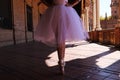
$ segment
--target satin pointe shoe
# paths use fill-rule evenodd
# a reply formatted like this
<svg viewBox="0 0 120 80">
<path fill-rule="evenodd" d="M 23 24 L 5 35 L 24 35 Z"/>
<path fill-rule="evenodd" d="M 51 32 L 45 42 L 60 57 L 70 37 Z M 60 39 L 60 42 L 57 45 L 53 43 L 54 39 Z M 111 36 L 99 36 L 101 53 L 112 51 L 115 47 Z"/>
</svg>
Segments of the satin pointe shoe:
<svg viewBox="0 0 120 80">
<path fill-rule="evenodd" d="M 65 70 L 64 67 L 65 69 L 65 64 L 64 60 L 61 60 L 58 62 L 60 70 L 60 74 L 64 75 L 65 74 Z"/>
</svg>

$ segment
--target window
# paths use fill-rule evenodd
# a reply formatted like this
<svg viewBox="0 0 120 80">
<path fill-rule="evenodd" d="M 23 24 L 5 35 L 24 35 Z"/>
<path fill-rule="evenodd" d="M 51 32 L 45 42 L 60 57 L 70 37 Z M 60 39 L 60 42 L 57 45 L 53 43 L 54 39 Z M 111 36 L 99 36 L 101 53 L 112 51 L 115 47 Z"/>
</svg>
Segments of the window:
<svg viewBox="0 0 120 80">
<path fill-rule="evenodd" d="M 74 8 L 77 12 L 80 17 L 82 12 L 81 11 L 81 6 L 80 8 L 81 4 L 81 0 L 79 4 L 78 2 L 78 4 L 74 6 Z M 77 0 L 68 0 L 70 4 L 72 4 Z M 84 1 L 84 3 L 85 3 L 85 2 Z"/>
<path fill-rule="evenodd" d="M 75 5 L 74 8 L 77 12 L 80 17 L 81 15 L 81 6 L 80 8 L 81 4 L 80 2 L 79 4 Z"/>
<path fill-rule="evenodd" d="M 28 5 L 26 6 L 27 10 L 27 27 L 28 31 L 33 31 L 33 22 L 32 11 L 32 7 L 31 7 Z"/>
<path fill-rule="evenodd" d="M 114 11 L 114 13 L 117 13 L 117 11 Z"/>
<path fill-rule="evenodd" d="M 0 28 L 8 29 L 12 29 L 12 17 L 11 12 L 12 14 L 11 9 L 11 0 L 0 0 Z M 4 7 L 4 11 L 3 9 Z"/>
</svg>

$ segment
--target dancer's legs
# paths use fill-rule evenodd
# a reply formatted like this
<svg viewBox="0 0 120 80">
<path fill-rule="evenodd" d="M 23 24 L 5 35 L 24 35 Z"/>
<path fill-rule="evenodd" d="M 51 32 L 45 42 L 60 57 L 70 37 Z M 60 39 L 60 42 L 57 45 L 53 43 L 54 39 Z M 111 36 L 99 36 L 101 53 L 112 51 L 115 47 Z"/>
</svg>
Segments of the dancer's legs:
<svg viewBox="0 0 120 80">
<path fill-rule="evenodd" d="M 64 74 L 64 69 L 65 63 L 64 62 L 65 50 L 65 42 L 58 44 L 58 48 L 57 49 L 58 53 L 58 57 L 59 61 L 58 63 L 60 68 L 61 73 Z"/>
<path fill-rule="evenodd" d="M 62 75 L 64 74 L 64 68 L 65 64 L 64 60 L 65 54 L 65 32 L 63 28 L 62 30 L 62 26 L 61 28 L 60 26 L 56 28 L 56 35 L 57 47 L 58 57 L 59 61 L 58 62 L 60 70 Z"/>
<path fill-rule="evenodd" d="M 58 57 L 59 61 L 58 62 L 60 70 L 62 75 L 64 74 L 64 69 L 65 63 L 64 63 L 65 49 L 65 38 L 63 34 L 59 32 L 58 34 L 57 32 L 57 47 Z"/>
</svg>

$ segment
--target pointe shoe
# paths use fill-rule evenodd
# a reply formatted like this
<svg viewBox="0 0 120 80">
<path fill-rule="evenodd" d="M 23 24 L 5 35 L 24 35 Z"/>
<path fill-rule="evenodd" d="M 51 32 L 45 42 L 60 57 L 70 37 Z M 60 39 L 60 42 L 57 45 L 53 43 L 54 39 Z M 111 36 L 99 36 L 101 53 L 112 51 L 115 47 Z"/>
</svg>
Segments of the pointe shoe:
<svg viewBox="0 0 120 80">
<path fill-rule="evenodd" d="M 65 68 L 64 70 L 65 64 L 64 60 L 61 60 L 58 62 L 61 73 L 63 76 L 65 73 Z"/>
</svg>

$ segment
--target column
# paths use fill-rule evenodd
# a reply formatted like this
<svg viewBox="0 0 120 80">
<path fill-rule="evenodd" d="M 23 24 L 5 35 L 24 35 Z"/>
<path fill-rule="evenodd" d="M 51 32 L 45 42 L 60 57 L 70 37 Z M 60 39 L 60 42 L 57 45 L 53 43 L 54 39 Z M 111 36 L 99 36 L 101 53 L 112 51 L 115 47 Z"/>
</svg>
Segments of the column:
<svg viewBox="0 0 120 80">
<path fill-rule="evenodd" d="M 100 7 L 99 3 L 100 4 L 99 0 L 96 0 L 96 30 L 101 30 L 100 21 L 100 12 L 99 5 Z"/>
<path fill-rule="evenodd" d="M 93 0 L 93 32 L 96 28 L 96 0 Z"/>
<path fill-rule="evenodd" d="M 89 30 L 89 7 L 85 7 L 85 27 L 88 32 Z"/>
<path fill-rule="evenodd" d="M 85 1 L 81 0 L 81 17 L 84 23 L 84 2 Z"/>
<path fill-rule="evenodd" d="M 88 31 L 89 31 L 89 7 L 84 5 L 87 5 L 87 3 L 85 3 L 85 0 L 82 0 L 81 4 L 82 12 L 81 17 L 83 21 L 85 29 Z M 87 1 L 88 0 L 86 0 L 86 1 Z"/>
<path fill-rule="evenodd" d="M 120 27 L 120 15 L 118 15 L 117 23 L 117 27 Z M 116 3 L 118 3 L 118 14 L 120 14 L 120 0 Z"/>
</svg>

